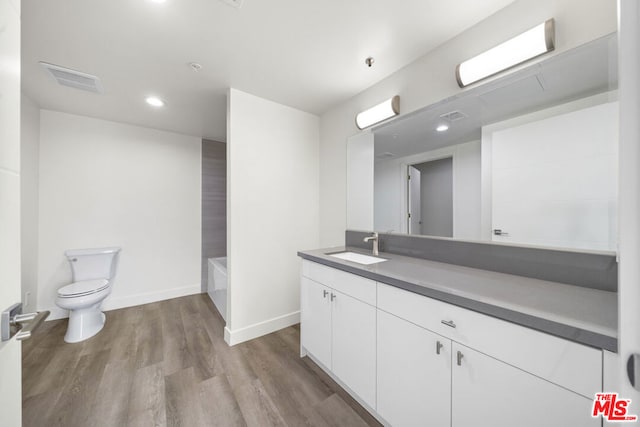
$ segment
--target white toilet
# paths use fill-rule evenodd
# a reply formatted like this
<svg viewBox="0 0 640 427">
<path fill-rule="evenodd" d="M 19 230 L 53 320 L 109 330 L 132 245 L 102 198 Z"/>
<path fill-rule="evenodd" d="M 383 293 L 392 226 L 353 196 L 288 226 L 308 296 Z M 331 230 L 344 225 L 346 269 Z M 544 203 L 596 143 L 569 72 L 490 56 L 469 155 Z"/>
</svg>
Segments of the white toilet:
<svg viewBox="0 0 640 427">
<path fill-rule="evenodd" d="M 104 327 L 105 317 L 101 310 L 102 301 L 111 293 L 112 283 L 115 276 L 120 248 L 115 247 L 107 248 L 69 250 L 64 252 L 71 265 L 73 277 L 73 283 L 60 288 L 56 300 L 56 305 L 61 308 L 69 310 L 69 321 L 64 340 L 69 343 L 74 343 L 82 341 L 95 335 Z"/>
</svg>

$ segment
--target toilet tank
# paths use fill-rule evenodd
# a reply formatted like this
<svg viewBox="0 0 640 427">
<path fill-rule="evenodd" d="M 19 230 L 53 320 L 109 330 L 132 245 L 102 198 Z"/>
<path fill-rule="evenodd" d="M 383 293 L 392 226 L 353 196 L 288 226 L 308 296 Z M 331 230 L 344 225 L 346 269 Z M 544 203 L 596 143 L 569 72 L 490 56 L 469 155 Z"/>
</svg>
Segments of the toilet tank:
<svg viewBox="0 0 640 427">
<path fill-rule="evenodd" d="M 122 248 L 116 247 L 110 247 L 106 248 L 82 249 L 66 250 L 65 254 L 71 266 L 74 281 L 102 279 L 110 280 L 115 276 L 119 253 Z"/>
</svg>

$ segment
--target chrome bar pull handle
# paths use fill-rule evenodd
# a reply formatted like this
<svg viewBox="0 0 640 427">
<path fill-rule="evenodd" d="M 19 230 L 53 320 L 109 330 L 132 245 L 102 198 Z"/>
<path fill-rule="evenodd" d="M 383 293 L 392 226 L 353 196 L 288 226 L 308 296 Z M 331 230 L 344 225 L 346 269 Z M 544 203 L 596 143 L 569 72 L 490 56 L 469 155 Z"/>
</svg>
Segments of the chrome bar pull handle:
<svg viewBox="0 0 640 427">
<path fill-rule="evenodd" d="M 337 295 L 332 292 L 331 295 L 331 301 L 335 301 L 333 300 L 337 298 Z"/>
<path fill-rule="evenodd" d="M 461 351 L 457 351 L 457 365 L 460 366 L 462 365 L 462 360 L 464 356 L 462 352 Z"/>
<path fill-rule="evenodd" d="M 634 354 L 636 353 L 630 355 L 627 361 L 627 373 L 628 379 L 630 383 L 634 389 L 640 391 L 640 354 Z"/>
<path fill-rule="evenodd" d="M 42 311 L 35 313 L 30 313 L 27 315 L 21 315 L 21 319 L 16 319 L 15 321 L 23 325 L 23 326 L 18 332 L 15 336 L 16 340 L 21 341 L 30 338 L 32 334 L 49 315 L 51 311 Z"/>
<path fill-rule="evenodd" d="M 31 337 L 33 331 L 38 328 L 41 323 L 49 316 L 50 312 L 46 311 L 31 313 L 26 314 L 22 313 L 22 303 L 16 303 L 2 312 L 0 315 L 0 340 L 7 341 L 15 336 L 17 340 L 24 340 Z"/>
<path fill-rule="evenodd" d="M 327 290 L 323 290 L 323 298 L 326 298 L 329 293 Z"/>
<path fill-rule="evenodd" d="M 447 320 L 449 321 L 441 320 L 441 323 L 452 328 L 456 328 L 456 325 L 453 320 Z"/>
<path fill-rule="evenodd" d="M 440 355 L 441 349 L 442 349 L 444 345 L 439 341 L 437 341 L 436 344 L 436 354 L 439 355 Z"/>
</svg>

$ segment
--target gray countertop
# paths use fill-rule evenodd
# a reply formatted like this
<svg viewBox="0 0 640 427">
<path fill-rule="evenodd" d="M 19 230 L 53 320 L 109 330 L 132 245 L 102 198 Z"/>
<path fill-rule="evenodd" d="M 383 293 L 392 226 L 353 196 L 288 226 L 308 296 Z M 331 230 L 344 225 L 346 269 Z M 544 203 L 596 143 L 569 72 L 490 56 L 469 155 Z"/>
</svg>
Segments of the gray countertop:
<svg viewBox="0 0 640 427">
<path fill-rule="evenodd" d="M 377 281 L 485 314 L 590 346 L 617 352 L 617 293 L 466 267 L 382 252 L 379 256 L 387 261 L 371 265 L 364 265 L 332 257 L 327 254 L 346 250 L 371 255 L 371 253 L 353 247 L 336 247 L 297 252 L 301 258 L 329 266 Z"/>
</svg>

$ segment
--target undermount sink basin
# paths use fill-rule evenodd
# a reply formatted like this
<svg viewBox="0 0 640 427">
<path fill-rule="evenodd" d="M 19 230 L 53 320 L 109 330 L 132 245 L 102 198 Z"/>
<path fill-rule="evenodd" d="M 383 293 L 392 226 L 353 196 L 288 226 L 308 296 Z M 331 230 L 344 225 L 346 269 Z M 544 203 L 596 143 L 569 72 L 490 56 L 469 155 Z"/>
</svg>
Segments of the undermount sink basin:
<svg viewBox="0 0 640 427">
<path fill-rule="evenodd" d="M 347 252 L 333 253 L 327 255 L 337 258 L 365 265 L 369 265 L 387 261 L 387 259 L 380 258 L 376 257 L 353 252 Z"/>
</svg>

